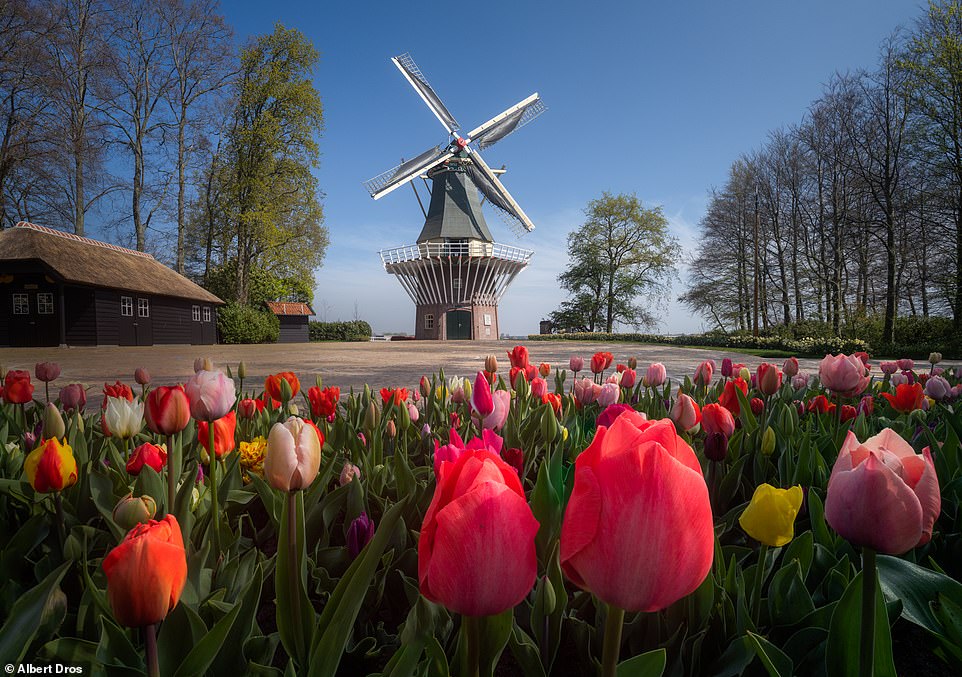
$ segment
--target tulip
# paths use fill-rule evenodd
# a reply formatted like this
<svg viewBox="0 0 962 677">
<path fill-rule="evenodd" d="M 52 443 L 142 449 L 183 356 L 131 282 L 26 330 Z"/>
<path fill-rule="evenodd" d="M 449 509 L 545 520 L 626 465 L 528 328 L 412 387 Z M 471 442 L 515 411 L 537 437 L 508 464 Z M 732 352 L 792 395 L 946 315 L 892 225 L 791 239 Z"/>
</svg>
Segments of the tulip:
<svg viewBox="0 0 962 677">
<path fill-rule="evenodd" d="M 857 408 L 857 412 L 869 417 L 874 413 L 874 397 L 867 395 L 862 397 Z"/>
<path fill-rule="evenodd" d="M 807 412 L 814 412 L 819 414 L 834 413 L 836 409 L 836 405 L 829 402 L 827 398 L 823 395 L 818 395 L 810 400 L 807 407 Z"/>
<path fill-rule="evenodd" d="M 232 408 L 236 400 L 236 395 L 233 381 L 222 372 L 202 369 L 194 374 L 186 383 L 185 390 L 190 406 L 191 416 L 198 421 L 215 421 L 224 417 Z"/>
<path fill-rule="evenodd" d="M 510 448 L 504 450 L 501 455 L 504 461 L 514 468 L 520 477 L 524 474 L 524 470 L 523 451 L 518 448 Z"/>
<path fill-rule="evenodd" d="M 747 382 L 751 381 L 753 380 L 753 376 L 748 368 L 742 365 L 740 366 L 735 375 L 739 378 Z"/>
<path fill-rule="evenodd" d="M 694 591 L 707 576 L 713 559 L 714 536 L 708 492 L 699 462 L 691 448 L 678 436 L 669 420 L 649 421 L 637 412 L 622 413 L 609 428 L 599 428 L 594 440 L 575 460 L 574 487 L 564 515 L 560 544 L 560 564 L 569 580 L 618 610 L 657 612 Z"/>
<path fill-rule="evenodd" d="M 617 363 L 619 364 L 616 364 L 616 370 L 619 374 L 627 369 L 626 365 L 621 363 Z"/>
<path fill-rule="evenodd" d="M 727 358 L 723 358 L 721 365 L 720 372 L 723 378 L 730 378 L 734 372 L 733 367 L 733 363 L 731 359 L 726 357 Z"/>
<path fill-rule="evenodd" d="M 614 403 L 605 408 L 599 415 L 596 420 L 596 426 L 611 427 L 615 419 L 622 414 L 628 411 L 634 411 L 631 405 L 623 403 Z"/>
<path fill-rule="evenodd" d="M 167 461 L 167 449 L 165 445 L 157 445 L 147 442 L 137 447 L 128 460 L 126 464 L 126 469 L 129 474 L 135 476 L 139 474 L 145 465 L 150 466 L 155 472 L 160 473 Z"/>
<path fill-rule="evenodd" d="M 136 383 L 143 386 L 148 385 L 151 381 L 151 377 L 148 370 L 143 367 L 139 367 L 135 369 L 134 376 Z"/>
<path fill-rule="evenodd" d="M 848 432 L 830 476 L 825 503 L 825 517 L 830 526 L 851 543 L 892 555 L 900 555 L 930 540 L 934 523 L 940 513 L 941 499 L 938 480 L 929 448 L 925 448 L 921 456 L 903 439 L 889 427 L 861 444 L 853 432 Z"/>
<path fill-rule="evenodd" d="M 313 482 L 317 475 L 320 467 L 321 452 L 325 436 L 310 422 L 291 416 L 286 422 L 274 424 L 268 436 L 266 457 L 264 463 L 264 477 L 272 487 L 280 491 L 291 492 L 306 488 Z"/>
<path fill-rule="evenodd" d="M 943 358 L 942 354 L 939 352 L 933 352 L 929 354 L 928 360 L 932 366 L 940 363 Z"/>
<path fill-rule="evenodd" d="M 125 439 L 135 436 L 143 428 L 144 403 L 131 401 L 118 397 L 109 397 L 106 409 L 103 413 L 102 417 L 109 429 L 111 435 Z"/>
<path fill-rule="evenodd" d="M 925 395 L 936 401 L 943 401 L 951 397 L 951 387 L 947 380 L 941 376 L 932 376 L 926 381 L 924 390 Z"/>
<path fill-rule="evenodd" d="M 736 389 L 741 391 L 746 396 L 748 392 L 748 385 L 745 379 L 738 377 L 725 383 L 723 391 L 718 401 L 719 404 L 727 409 L 735 416 L 740 415 L 740 402 L 736 393 Z"/>
<path fill-rule="evenodd" d="M 628 365 L 627 363 L 628 368 L 633 370 L 637 370 L 637 358 L 633 356 L 632 356 L 628 358 Z"/>
<path fill-rule="evenodd" d="M 498 364 L 497 359 L 495 355 L 488 355 L 485 359 L 484 367 L 484 371 L 487 371 L 489 373 L 496 373 L 498 369 Z"/>
<path fill-rule="evenodd" d="M 610 367 L 613 362 L 613 355 L 609 352 L 597 352 L 592 357 L 590 361 L 590 368 L 593 374 L 603 373 L 606 369 Z"/>
<path fill-rule="evenodd" d="M 739 524 L 750 537 L 770 547 L 780 547 L 789 543 L 794 536 L 794 522 L 802 503 L 803 497 L 802 487 L 796 485 L 788 489 L 779 489 L 767 484 L 761 484 L 756 488 L 749 504 L 739 518 Z"/>
<path fill-rule="evenodd" d="M 646 374 L 643 379 L 643 385 L 647 387 L 657 387 L 663 385 L 667 377 L 665 366 L 661 363 L 652 363 L 648 368 Z"/>
<path fill-rule="evenodd" d="M 622 377 L 622 372 L 616 371 L 606 378 L 605 383 L 609 383 L 620 386 Z"/>
<path fill-rule="evenodd" d="M 492 412 L 483 418 L 482 425 L 483 429 L 495 431 L 500 431 L 505 424 L 510 408 L 511 397 L 509 392 L 505 390 L 497 390 L 492 393 L 493 407 Z"/>
<path fill-rule="evenodd" d="M 112 517 L 115 523 L 127 532 L 139 524 L 146 524 L 155 516 L 157 508 L 156 501 L 148 495 L 135 497 L 130 493 L 120 500 L 112 511 Z"/>
<path fill-rule="evenodd" d="M 212 360 L 209 358 L 203 358 L 199 357 L 194 359 L 193 367 L 195 373 L 202 371 L 214 371 L 214 366 Z"/>
<path fill-rule="evenodd" d="M 349 556 L 352 560 L 356 558 L 373 537 L 375 532 L 375 526 L 373 521 L 362 511 L 360 515 L 352 521 L 346 537 Z"/>
<path fill-rule="evenodd" d="M 411 422 L 415 423 L 419 420 L 420 414 L 419 410 L 415 404 L 411 403 L 412 404 L 408 404 L 407 411 L 408 409 L 408 416 Z"/>
<path fill-rule="evenodd" d="M 841 407 L 840 418 L 841 422 L 845 422 L 853 420 L 857 417 L 858 413 L 857 409 L 851 405 L 844 405 Z"/>
<path fill-rule="evenodd" d="M 820 363 L 819 368 L 819 379 L 825 388 L 843 397 L 853 397 L 860 394 L 867 386 L 870 380 L 866 366 L 856 355 L 848 355 L 840 354 L 836 356 L 826 355 Z"/>
<path fill-rule="evenodd" d="M 756 372 L 757 386 L 760 392 L 767 396 L 771 396 L 778 392 L 782 383 L 782 374 L 775 365 L 768 363 L 761 363 L 758 367 Z"/>
<path fill-rule="evenodd" d="M 388 420 L 385 427 L 385 436 L 390 439 L 396 438 L 397 433 L 397 428 L 394 420 Z"/>
<path fill-rule="evenodd" d="M 64 420 L 56 406 L 53 403 L 49 402 L 45 405 L 44 414 L 42 419 L 43 425 L 42 429 L 44 438 L 63 438 L 66 432 Z"/>
<path fill-rule="evenodd" d="M 71 486 L 76 483 L 78 476 L 78 470 L 72 449 L 69 444 L 56 438 L 50 438 L 43 441 L 41 445 L 29 453 L 24 460 L 23 465 L 26 478 L 35 491 L 43 493 L 58 492 Z"/>
<path fill-rule="evenodd" d="M 104 385 L 103 392 L 104 396 L 102 404 L 102 409 L 107 408 L 108 399 L 112 397 L 125 399 L 128 401 L 133 401 L 133 393 L 131 387 L 119 381 L 112 385 L 105 383 Z"/>
<path fill-rule="evenodd" d="M 898 366 L 897 362 L 893 361 L 881 361 L 880 364 L 880 368 L 884 375 L 891 375 L 898 371 Z"/>
<path fill-rule="evenodd" d="M 714 367 L 714 362 L 711 360 L 705 360 L 697 366 L 694 376 L 694 382 L 696 385 L 707 386 L 711 383 Z"/>
<path fill-rule="evenodd" d="M 258 399 L 246 398 L 238 402 L 236 413 L 238 417 L 247 420 L 253 419 L 259 412 L 264 410 L 265 406 L 264 402 Z"/>
<path fill-rule="evenodd" d="M 316 386 L 313 386 L 308 389 L 307 393 L 311 408 L 312 415 L 318 418 L 326 419 L 336 414 L 340 396 L 340 390 L 336 387 L 330 387 L 322 389 Z"/>
<path fill-rule="evenodd" d="M 7 403 L 22 404 L 32 401 L 34 386 L 31 382 L 29 372 L 22 370 L 9 370 L 4 379 L 3 398 Z"/>
<path fill-rule="evenodd" d="M 716 403 L 710 403 L 701 408 L 701 424 L 706 433 L 710 434 L 716 432 L 722 433 L 726 438 L 731 436 L 734 432 L 735 428 L 734 418 L 728 409 Z"/>
<path fill-rule="evenodd" d="M 535 539 L 539 526 L 528 504 L 516 469 L 487 449 L 466 449 L 455 462 L 442 464 L 435 493 L 422 523 L 418 545 L 418 576 L 421 593 L 430 600 L 458 613 L 471 617 L 499 614 L 519 604 L 532 589 L 537 573 Z"/>
<path fill-rule="evenodd" d="M 475 380 L 475 384 L 471 400 L 471 405 L 473 409 L 482 419 L 490 414 L 494 409 L 494 402 L 489 384 L 482 371 L 478 372 Z"/>
<path fill-rule="evenodd" d="M 42 382 L 51 382 L 57 379 L 61 373 L 61 368 L 59 364 L 55 362 L 40 362 L 35 364 L 35 375 L 38 380 Z"/>
<path fill-rule="evenodd" d="M 147 425 L 150 430 L 161 435 L 172 435 L 182 431 L 189 423 L 191 414 L 189 401 L 183 386 L 160 386 L 150 391 L 147 396 L 144 407 L 144 413 Z"/>
<path fill-rule="evenodd" d="M 408 399 L 409 391 L 405 388 L 396 387 L 398 388 L 383 388 L 380 390 L 383 406 L 386 407 L 392 404 L 399 406 Z"/>
<path fill-rule="evenodd" d="M 727 458 L 728 450 L 728 437 L 722 432 L 712 432 L 707 434 L 704 444 L 704 452 L 706 457 L 711 461 L 718 462 L 722 462 Z"/>
<path fill-rule="evenodd" d="M 527 348 L 519 345 L 514 347 L 512 350 L 507 352 L 511 367 L 516 368 L 523 369 L 529 365 L 529 356 Z"/>
<path fill-rule="evenodd" d="M 756 416 L 760 416 L 763 412 L 765 408 L 765 402 L 761 399 L 756 397 L 751 399 L 749 403 L 752 413 Z"/>
<path fill-rule="evenodd" d="M 702 413 L 701 409 L 695 400 L 688 395 L 680 392 L 669 414 L 671 419 L 679 430 L 685 432 L 689 431 L 701 422 L 702 417 Z"/>
<path fill-rule="evenodd" d="M 618 401 L 620 394 L 620 388 L 615 384 L 607 383 L 602 386 L 596 398 L 596 400 L 601 408 L 605 408 Z"/>
<path fill-rule="evenodd" d="M 547 381 L 539 377 L 533 379 L 530 383 L 532 396 L 540 400 L 547 392 Z"/>
<path fill-rule="evenodd" d="M 574 396 L 578 405 L 583 407 L 594 402 L 598 394 L 595 389 L 596 384 L 586 377 L 579 380 L 576 379 L 573 386 Z"/>
<path fill-rule="evenodd" d="M 235 449 L 236 413 L 232 411 L 221 418 L 213 421 L 213 434 L 214 456 L 220 459 Z M 208 454 L 211 454 L 210 443 L 210 423 L 203 421 L 197 421 L 198 441 Z"/>
<path fill-rule="evenodd" d="M 809 378 L 807 374 L 799 373 L 792 377 L 792 388 L 797 391 L 805 388 L 808 384 Z"/>
<path fill-rule="evenodd" d="M 909 413 L 922 407 L 923 399 L 923 389 L 920 383 L 910 384 L 900 384 L 896 386 L 896 395 L 886 392 L 881 393 L 882 397 L 886 398 L 893 409 L 901 413 Z"/>
<path fill-rule="evenodd" d="M 339 476 L 339 486 L 343 486 L 356 479 L 360 480 L 361 474 L 359 467 L 349 462 L 345 462 L 343 467 Z"/>
<path fill-rule="evenodd" d="M 786 359 L 783 364 L 782 370 L 785 376 L 792 379 L 799 371 L 799 366 L 798 359 L 794 356 Z"/>
<path fill-rule="evenodd" d="M 763 456 L 769 456 L 774 452 L 776 443 L 776 437 L 774 429 L 770 426 L 766 428 L 766 429 L 763 435 L 760 450 Z"/>
<path fill-rule="evenodd" d="M 620 386 L 624 388 L 634 388 L 637 376 L 635 369 L 627 368 L 621 373 Z"/>
<path fill-rule="evenodd" d="M 903 371 L 910 371 L 914 370 L 914 360 L 907 358 L 902 358 L 898 360 L 897 359 L 896 363 L 899 369 Z"/>
<path fill-rule="evenodd" d="M 43 422 L 41 419 L 36 425 L 32 431 L 30 430 L 25 431 L 23 436 L 24 440 L 23 447 L 26 449 L 33 449 L 43 438 Z"/>
<path fill-rule="evenodd" d="M 241 360 L 238 365 L 237 372 L 238 377 L 242 382 L 246 378 L 247 374 L 247 369 L 245 361 Z"/>
<path fill-rule="evenodd" d="M 60 391 L 59 396 L 60 401 L 65 411 L 82 411 L 86 404 L 86 392 L 84 388 L 81 384 L 74 383 L 63 387 Z"/>
<path fill-rule="evenodd" d="M 267 394 L 276 402 L 281 402 L 285 404 L 298 394 L 300 390 L 300 383 L 296 375 L 292 372 L 281 372 L 276 374 L 268 375 L 265 380 L 264 389 Z M 285 390 L 283 383 L 288 384 Z"/>
<path fill-rule="evenodd" d="M 584 361 L 583 357 L 577 356 L 570 356 L 569 361 L 569 369 L 576 374 L 584 368 Z"/>
<path fill-rule="evenodd" d="M 136 525 L 118 546 L 109 552 L 102 562 L 107 579 L 107 595 L 115 618 L 122 626 L 133 627 L 152 626 L 164 619 L 177 604 L 184 587 L 187 575 L 187 562 L 180 526 L 171 513 L 162 520 Z"/>
<path fill-rule="evenodd" d="M 891 375 L 890 380 L 891 385 L 896 387 L 903 384 L 909 384 L 909 377 L 904 373 L 896 373 Z M 911 374 L 911 372 L 908 373 Z"/>
<path fill-rule="evenodd" d="M 540 375 L 545 378 L 550 374 L 550 364 L 545 362 L 541 362 L 538 369 Z"/>
</svg>

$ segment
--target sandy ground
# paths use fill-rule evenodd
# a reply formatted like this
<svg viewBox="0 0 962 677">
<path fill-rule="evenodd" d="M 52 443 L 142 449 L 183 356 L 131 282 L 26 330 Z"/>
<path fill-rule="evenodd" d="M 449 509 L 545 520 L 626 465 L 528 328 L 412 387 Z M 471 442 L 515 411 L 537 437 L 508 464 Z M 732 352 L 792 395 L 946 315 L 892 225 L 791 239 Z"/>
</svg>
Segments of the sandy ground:
<svg viewBox="0 0 962 677">
<path fill-rule="evenodd" d="M 516 345 L 515 341 L 479 342 L 454 342 L 405 341 L 397 342 L 190 346 L 34 348 L 0 349 L 0 364 L 7 369 L 26 369 L 33 373 L 35 362 L 54 361 L 62 366 L 61 378 L 51 384 L 51 396 L 61 385 L 76 382 L 95 388 L 90 393 L 98 392 L 104 382 L 122 381 L 134 385 L 133 372 L 138 367 L 147 367 L 154 385 L 165 385 L 184 381 L 192 372 L 194 358 L 209 355 L 221 369 L 229 365 L 236 375 L 237 364 L 243 360 L 247 368 L 245 390 L 259 386 L 267 374 L 283 371 L 294 371 L 305 386 L 313 384 L 316 375 L 320 375 L 325 385 L 338 385 L 343 393 L 368 383 L 373 387 L 392 386 L 416 387 L 421 375 L 433 373 L 443 366 L 446 375 L 473 376 L 483 365 L 485 355 L 495 355 L 503 372 L 510 366 L 505 352 Z M 631 343 L 568 342 L 527 342 L 532 363 L 546 362 L 567 369 L 570 355 L 583 355 L 586 365 L 594 351 L 609 351 L 623 364 L 631 355 L 637 358 L 640 373 L 652 362 L 663 362 L 670 378 L 677 379 L 693 373 L 698 363 L 707 358 L 714 358 L 718 367 L 725 356 L 753 368 L 763 359 L 744 354 Z M 803 371 L 817 372 L 817 359 L 800 360 Z"/>
</svg>

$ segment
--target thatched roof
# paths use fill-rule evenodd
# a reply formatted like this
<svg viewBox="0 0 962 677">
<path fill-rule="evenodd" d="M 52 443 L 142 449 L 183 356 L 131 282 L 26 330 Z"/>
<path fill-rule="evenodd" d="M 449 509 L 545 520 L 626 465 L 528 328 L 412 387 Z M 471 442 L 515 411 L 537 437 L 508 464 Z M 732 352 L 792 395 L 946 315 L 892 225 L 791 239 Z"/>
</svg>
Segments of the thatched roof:
<svg viewBox="0 0 962 677">
<path fill-rule="evenodd" d="M 0 271 L 4 262 L 33 260 L 42 262 L 66 282 L 75 284 L 196 300 L 213 304 L 224 304 L 222 300 L 155 259 L 151 255 L 26 222 L 20 222 L 15 227 L 0 232 Z"/>
<path fill-rule="evenodd" d="M 265 304 L 270 311 L 279 316 L 309 316 L 315 313 L 308 304 L 296 302 L 280 302 L 266 301 Z"/>
</svg>

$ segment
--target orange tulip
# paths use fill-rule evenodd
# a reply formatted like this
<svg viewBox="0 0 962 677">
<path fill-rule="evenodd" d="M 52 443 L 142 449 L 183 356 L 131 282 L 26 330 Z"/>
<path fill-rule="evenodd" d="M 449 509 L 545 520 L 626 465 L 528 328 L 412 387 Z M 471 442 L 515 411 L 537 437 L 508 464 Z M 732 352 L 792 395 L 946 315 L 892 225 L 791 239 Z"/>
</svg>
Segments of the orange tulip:
<svg viewBox="0 0 962 677">
<path fill-rule="evenodd" d="M 291 392 L 290 398 L 296 397 L 300 390 L 300 384 L 296 375 L 291 372 L 281 372 L 276 374 L 268 375 L 265 380 L 264 390 L 274 400 L 278 402 L 283 401 L 281 380 L 287 381 Z"/>
<path fill-rule="evenodd" d="M 4 400 L 9 403 L 23 404 L 31 401 L 34 389 L 30 379 L 30 373 L 24 370 L 10 370 L 6 374 L 2 391 Z"/>
<path fill-rule="evenodd" d="M 897 411 L 901 413 L 909 413 L 922 407 L 922 403 L 924 396 L 923 387 L 920 383 L 906 384 L 897 385 L 895 395 L 885 392 L 881 393 L 882 397 L 886 398 L 891 406 Z"/>
<path fill-rule="evenodd" d="M 214 445 L 216 457 L 220 459 L 235 448 L 236 414 L 232 411 L 225 416 L 214 421 Z M 197 421 L 198 435 L 198 440 L 204 448 L 210 453 L 209 444 L 209 425 L 207 421 Z"/>
</svg>

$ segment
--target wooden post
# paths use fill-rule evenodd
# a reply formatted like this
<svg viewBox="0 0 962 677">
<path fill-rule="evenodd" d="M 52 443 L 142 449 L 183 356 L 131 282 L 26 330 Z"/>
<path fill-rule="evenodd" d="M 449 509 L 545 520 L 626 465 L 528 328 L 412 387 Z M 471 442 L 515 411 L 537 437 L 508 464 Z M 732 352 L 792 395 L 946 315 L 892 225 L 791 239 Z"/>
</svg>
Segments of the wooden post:
<svg viewBox="0 0 962 677">
<path fill-rule="evenodd" d="M 58 292 L 59 318 L 59 347 L 63 348 L 67 347 L 66 339 L 65 300 L 64 286 L 63 282 L 58 282 L 57 288 Z"/>
</svg>

